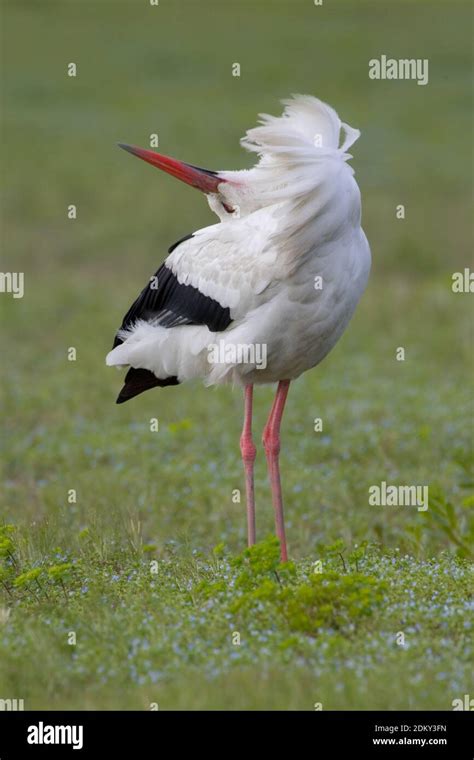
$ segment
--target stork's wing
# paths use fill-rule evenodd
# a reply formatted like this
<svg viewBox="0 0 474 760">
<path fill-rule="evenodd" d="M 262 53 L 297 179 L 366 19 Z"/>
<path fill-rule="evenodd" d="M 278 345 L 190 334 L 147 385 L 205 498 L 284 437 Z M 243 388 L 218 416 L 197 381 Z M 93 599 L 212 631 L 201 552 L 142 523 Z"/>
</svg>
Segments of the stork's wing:
<svg viewBox="0 0 474 760">
<path fill-rule="evenodd" d="M 224 331 L 235 318 L 239 318 L 252 303 L 253 297 L 267 287 L 271 278 L 268 260 L 260 254 L 260 266 L 256 263 L 255 250 L 255 234 L 241 236 L 242 230 L 237 234 L 226 226 L 217 224 L 187 236 L 170 247 L 168 257 L 142 291 L 125 316 L 120 329 L 124 330 L 141 320 L 168 328 L 183 325 L 205 325 L 213 332 Z M 114 340 L 114 348 L 122 342 L 120 330 Z"/>
<path fill-rule="evenodd" d="M 216 300 L 205 295 L 192 285 L 179 283 L 178 277 L 167 265 L 168 258 L 156 272 L 142 291 L 125 316 L 120 329 L 124 330 L 139 320 L 144 320 L 154 324 L 169 328 L 181 325 L 205 325 L 213 332 L 225 330 L 231 322 L 230 311 L 228 307 L 224 307 Z M 188 235 L 170 247 L 169 254 L 176 249 L 179 244 L 191 238 L 193 235 Z M 114 342 L 113 348 L 123 342 L 117 333 Z"/>
</svg>

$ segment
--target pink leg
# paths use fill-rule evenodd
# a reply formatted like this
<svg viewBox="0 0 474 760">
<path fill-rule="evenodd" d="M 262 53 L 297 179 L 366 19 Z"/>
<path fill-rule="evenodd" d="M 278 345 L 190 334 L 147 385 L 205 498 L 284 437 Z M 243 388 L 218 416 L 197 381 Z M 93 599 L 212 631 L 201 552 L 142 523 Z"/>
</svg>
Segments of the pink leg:
<svg viewBox="0 0 474 760">
<path fill-rule="evenodd" d="M 271 411 L 263 433 L 263 443 L 266 453 L 268 469 L 272 492 L 273 507 L 275 512 L 276 532 L 280 541 L 281 551 L 281 558 L 284 563 L 288 558 L 285 533 L 283 507 L 279 463 L 280 439 L 280 427 L 290 383 L 289 379 L 279 382 L 278 387 Z"/>
<path fill-rule="evenodd" d="M 252 416 L 253 394 L 253 385 L 245 386 L 244 423 L 240 441 L 241 454 L 244 465 L 246 482 L 247 521 L 248 531 L 248 545 L 252 546 L 255 542 L 256 535 L 255 520 L 254 477 L 254 463 L 256 456 L 256 448 L 252 439 Z"/>
</svg>

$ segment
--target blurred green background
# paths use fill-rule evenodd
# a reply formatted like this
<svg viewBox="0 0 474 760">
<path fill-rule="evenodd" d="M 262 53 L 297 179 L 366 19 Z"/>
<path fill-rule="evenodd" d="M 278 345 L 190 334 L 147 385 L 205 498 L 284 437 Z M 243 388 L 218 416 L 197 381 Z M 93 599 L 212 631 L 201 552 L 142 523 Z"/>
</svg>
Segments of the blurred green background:
<svg viewBox="0 0 474 760">
<path fill-rule="evenodd" d="M 235 551 L 245 544 L 244 506 L 232 503 L 232 488 L 243 488 L 238 442 L 241 420 L 241 392 L 227 388 L 206 390 L 198 384 L 149 392 L 122 407 L 114 404 L 122 377 L 103 363 L 124 312 L 179 236 L 216 221 L 200 194 L 132 159 L 115 146 L 121 141 L 148 147 L 150 133 L 159 133 L 159 151 L 211 169 L 246 168 L 254 158 L 239 147 L 239 139 L 261 111 L 280 113 L 279 99 L 295 92 L 312 94 L 332 104 L 343 120 L 362 131 L 352 161 L 363 198 L 363 225 L 372 248 L 373 268 L 369 287 L 347 332 L 324 364 L 295 383 L 284 422 L 282 464 L 290 549 L 293 558 L 312 557 L 318 546 L 341 537 L 350 544 L 367 540 L 404 548 L 420 557 L 460 547 L 433 512 L 369 507 L 367 493 L 372 483 L 428 484 L 441 503 L 453 502 L 458 510 L 455 534 L 462 542 L 467 520 L 463 484 L 472 452 L 469 386 L 472 380 L 472 316 L 467 295 L 451 292 L 451 274 L 470 265 L 473 239 L 470 211 L 471 188 L 470 8 L 465 2 L 340 2 L 221 2 L 117 1 L 2 2 L 2 271 L 25 272 L 25 297 L 17 300 L 2 293 L 2 420 L 5 436 L 2 516 L 23 532 L 25 552 L 36 563 L 56 546 L 74 552 L 81 531 L 94 529 L 98 541 L 127 542 L 132 524 L 163 553 L 171 540 L 184 554 L 190 549 L 206 551 L 222 540 Z M 396 58 L 429 58 L 429 83 L 369 80 L 368 61 L 383 54 Z M 273 521 L 262 452 L 257 459 L 257 511 L 259 535 L 271 533 Z M 255 430 L 258 437 L 272 398 L 271 387 L 257 390 Z M 313 432 L 314 417 L 324 418 L 324 433 Z M 67 205 L 76 204 L 79 218 L 67 220 Z M 77 63 L 77 78 L 66 76 L 67 63 Z M 405 347 L 406 362 L 395 361 L 396 347 Z M 159 418 L 160 432 L 150 433 L 150 417 Z M 68 489 L 77 489 L 77 504 L 67 504 Z M 405 205 L 406 219 L 396 219 L 396 205 Z M 241 63 L 241 78 L 232 77 L 232 63 Z M 71 345 L 77 349 L 77 362 L 66 360 Z"/>
</svg>

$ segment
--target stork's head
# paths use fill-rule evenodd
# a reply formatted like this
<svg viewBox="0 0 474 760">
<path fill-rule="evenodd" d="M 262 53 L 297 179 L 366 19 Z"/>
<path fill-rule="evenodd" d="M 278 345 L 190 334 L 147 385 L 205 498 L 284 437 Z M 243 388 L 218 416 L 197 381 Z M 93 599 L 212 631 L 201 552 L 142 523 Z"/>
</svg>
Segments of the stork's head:
<svg viewBox="0 0 474 760">
<path fill-rule="evenodd" d="M 202 168 L 155 152 L 150 150 L 124 144 L 119 144 L 120 147 L 156 167 L 161 169 L 169 174 L 204 193 L 211 208 L 222 220 L 236 218 L 241 214 L 243 210 L 247 211 L 246 204 L 242 204 L 247 193 L 246 187 L 237 179 L 233 179 L 229 176 L 239 172 L 220 172 Z"/>
<path fill-rule="evenodd" d="M 274 117 L 262 113 L 259 126 L 249 130 L 241 141 L 244 148 L 259 154 L 259 160 L 253 169 L 238 171 L 211 171 L 146 149 L 120 144 L 127 151 L 203 192 L 206 196 L 211 209 L 224 221 L 241 218 L 263 208 L 277 205 L 288 200 L 300 202 L 303 196 L 313 196 L 325 172 L 320 170 L 323 163 L 326 168 L 333 158 L 339 167 L 351 157 L 345 150 L 359 137 L 360 132 L 341 122 L 337 114 L 331 107 L 314 97 L 297 95 L 291 99 L 284 101 L 285 109 L 281 117 Z M 345 137 L 339 147 L 341 128 L 345 133 Z"/>
</svg>

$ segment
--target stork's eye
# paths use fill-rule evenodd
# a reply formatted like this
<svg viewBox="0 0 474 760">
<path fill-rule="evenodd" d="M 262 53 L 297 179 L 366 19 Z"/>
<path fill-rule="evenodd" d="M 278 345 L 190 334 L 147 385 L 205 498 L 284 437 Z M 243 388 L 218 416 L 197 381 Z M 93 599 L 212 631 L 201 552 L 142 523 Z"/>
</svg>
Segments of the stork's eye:
<svg viewBox="0 0 474 760">
<path fill-rule="evenodd" d="M 226 211 L 226 212 L 231 214 L 234 213 L 235 209 L 235 208 L 225 203 L 222 203 L 223 206 Z"/>
</svg>

